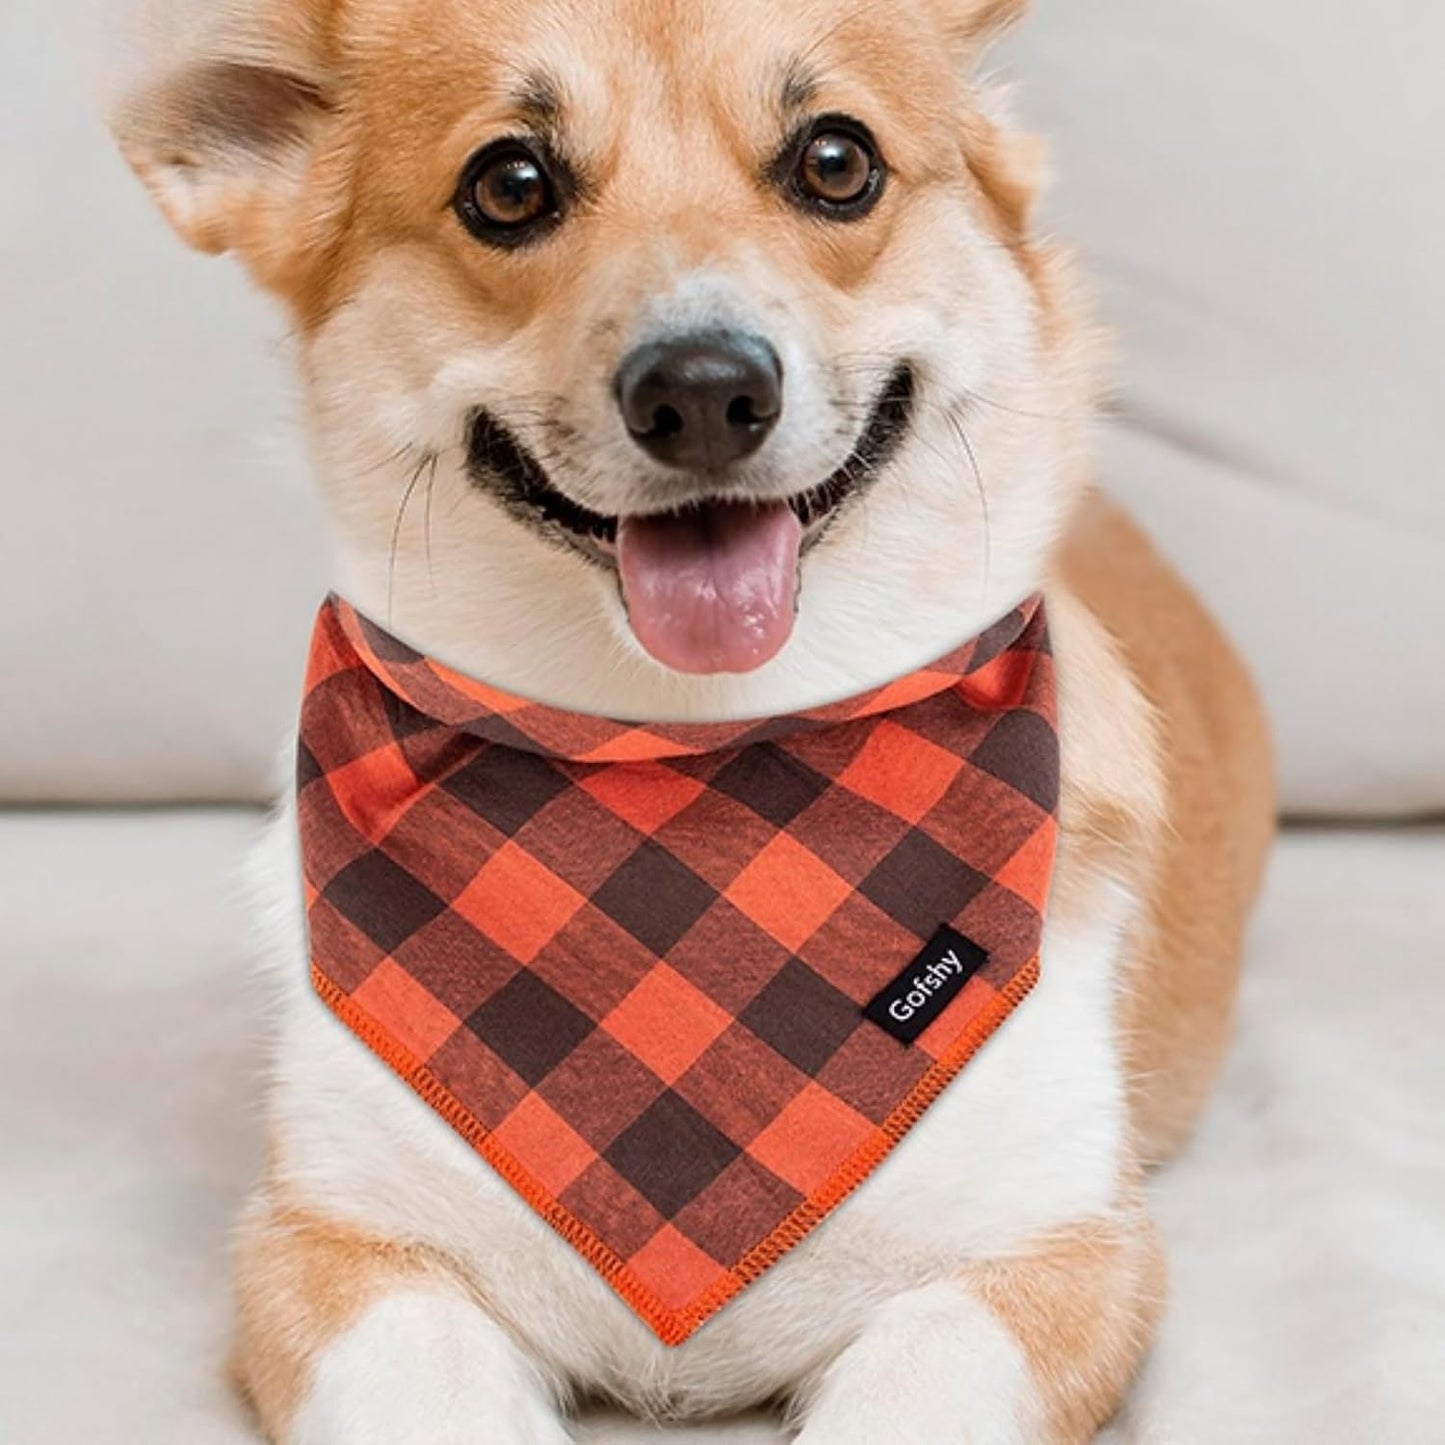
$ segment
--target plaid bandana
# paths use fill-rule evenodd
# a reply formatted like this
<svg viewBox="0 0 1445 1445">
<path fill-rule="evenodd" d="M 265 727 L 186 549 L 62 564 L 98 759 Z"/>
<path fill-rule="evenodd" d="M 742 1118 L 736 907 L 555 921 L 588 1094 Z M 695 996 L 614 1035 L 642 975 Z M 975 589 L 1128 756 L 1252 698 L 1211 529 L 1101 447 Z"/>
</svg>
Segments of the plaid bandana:
<svg viewBox="0 0 1445 1445">
<path fill-rule="evenodd" d="M 1032 987 L 1053 857 L 1059 770 L 1052 663 L 1042 606 L 1034 600 L 937 664 L 858 698 L 790 716 L 732 724 L 634 725 L 560 711 L 496 691 L 418 655 L 333 597 L 322 607 L 313 642 L 300 729 L 299 812 L 315 988 L 339 1017 L 442 1116 L 593 1265 L 666 1344 L 678 1344 L 803 1237 L 869 1175 Z"/>
</svg>

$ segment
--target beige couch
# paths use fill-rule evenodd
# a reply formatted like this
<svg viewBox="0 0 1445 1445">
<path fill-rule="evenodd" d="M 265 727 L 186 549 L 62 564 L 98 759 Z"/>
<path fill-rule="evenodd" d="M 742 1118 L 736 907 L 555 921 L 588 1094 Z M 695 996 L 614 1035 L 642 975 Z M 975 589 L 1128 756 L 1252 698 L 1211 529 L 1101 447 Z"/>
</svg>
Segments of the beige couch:
<svg viewBox="0 0 1445 1445">
<path fill-rule="evenodd" d="M 1440 150 L 1445 115 L 1436 78 L 1445 14 L 1410 0 L 1382 0 L 1366 12 L 1333 0 L 1220 0 L 1188 7 L 1141 0 L 1041 1 L 1038 19 L 1006 59 L 1027 83 L 1021 107 L 1053 133 L 1063 175 L 1053 214 L 1088 247 L 1123 345 L 1119 405 L 1101 437 L 1104 476 L 1145 518 L 1230 624 L 1260 672 L 1281 741 L 1286 805 L 1295 817 L 1350 817 L 1351 828 L 1292 832 L 1281 846 L 1254 939 L 1239 1042 L 1222 1095 L 1195 1147 L 1155 1185 L 1174 1260 L 1174 1300 L 1158 1353 L 1115 1431 L 1134 1445 L 1418 1445 L 1445 1437 L 1445 1178 L 1439 1122 L 1445 1090 L 1438 1036 L 1445 960 L 1445 833 L 1401 821 L 1445 810 L 1445 527 Z M 0 799 L 28 807 L 0 815 L 0 1433 L 4 1445 L 217 1445 L 255 1438 L 223 1386 L 225 1227 L 256 1164 L 264 1008 L 231 886 L 294 702 L 302 645 L 327 570 L 293 433 L 279 326 L 230 269 L 180 254 L 106 146 L 94 106 L 115 0 L 8 0 L 0 9 L 0 426 L 6 466 L 0 545 Z M 767 1424 L 742 1425 L 715 1438 L 772 1439 Z M 597 1438 L 649 1439 L 638 1427 L 614 1423 Z"/>
</svg>

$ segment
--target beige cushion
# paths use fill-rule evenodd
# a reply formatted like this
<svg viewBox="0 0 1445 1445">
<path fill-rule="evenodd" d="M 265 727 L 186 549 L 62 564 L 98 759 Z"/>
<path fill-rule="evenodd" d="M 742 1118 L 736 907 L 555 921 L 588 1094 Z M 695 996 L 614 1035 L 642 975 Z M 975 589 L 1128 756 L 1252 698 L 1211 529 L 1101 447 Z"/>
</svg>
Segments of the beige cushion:
<svg viewBox="0 0 1445 1445">
<path fill-rule="evenodd" d="M 260 1165 L 265 993 L 248 981 L 245 916 L 223 877 L 238 866 L 256 819 L 194 813 L 0 817 L 0 917 L 5 920 L 6 967 L 0 971 L 0 1137 L 6 1144 L 0 1203 L 0 1436 L 7 1445 L 261 1445 L 222 1381 L 229 1322 L 225 1251 L 228 1230 Z M 1445 1303 L 1445 1178 L 1437 1163 L 1445 1068 L 1434 1011 L 1419 1002 L 1439 991 L 1439 943 L 1445 932 L 1445 833 L 1339 833 L 1285 837 L 1260 912 L 1242 1000 L 1239 1042 L 1202 1132 L 1183 1158 L 1150 1185 L 1170 1251 L 1170 1308 L 1147 1372 L 1104 1445 L 1436 1445 L 1445 1415 L 1445 1372 L 1439 1368 Z M 579 1432 L 579 1445 L 783 1445 L 782 1435 L 761 1425 L 661 1432 L 616 1423 Z"/>
<path fill-rule="evenodd" d="M 1103 435 L 1104 476 L 1141 514 L 1235 632 L 1262 677 L 1281 741 L 1286 802 L 1297 811 L 1394 812 L 1445 806 L 1445 668 L 1436 634 L 1445 616 L 1445 499 L 1439 346 L 1445 310 L 1437 252 L 1445 216 L 1437 170 L 1445 109 L 1434 71 L 1445 40 L 1445 11 L 1408 0 L 1381 0 L 1368 14 L 1331 0 L 1214 0 L 1202 7 L 1147 0 L 1046 0 L 1011 56 L 1027 82 L 1023 109 L 1058 138 L 1058 220 L 1087 243 L 1124 344 L 1120 420 Z M 312 607 L 323 587 L 323 557 L 291 414 L 281 326 L 230 267 L 184 255 L 112 153 L 90 96 L 100 36 L 121 0 L 8 0 L 0 9 L 0 412 L 7 503 L 0 531 L 0 798 L 247 798 L 264 794 L 293 704 Z"/>
<path fill-rule="evenodd" d="M 1445 189 L 1440 184 L 1445 104 L 1437 69 L 1445 41 L 1445 8 L 1387 0 L 1364 9 L 1344 0 L 1211 0 L 1205 5 L 1158 4 L 1156 0 L 1042 0 L 1006 58 L 1025 83 L 1019 101 L 1024 116 L 1051 137 L 1059 178 L 1051 209 L 1060 229 L 1084 243 L 1121 348 L 1118 414 L 1102 435 L 1102 476 L 1149 526 L 1238 638 L 1260 677 L 1278 730 L 1286 804 L 1313 812 L 1404 812 L 1445 807 L 1445 390 L 1440 363 L 1445 330 Z"/>
<path fill-rule="evenodd" d="M 195 257 L 176 244 L 112 149 L 102 121 L 92 23 L 103 23 L 118 0 L 7 0 L 0 10 L 0 415 L 6 508 L 0 535 L 0 664 L 6 706 L 0 710 L 0 798 L 253 798 L 263 791 L 299 685 L 300 648 L 321 582 L 318 531 L 294 437 L 278 324 L 232 266 Z"/>
</svg>

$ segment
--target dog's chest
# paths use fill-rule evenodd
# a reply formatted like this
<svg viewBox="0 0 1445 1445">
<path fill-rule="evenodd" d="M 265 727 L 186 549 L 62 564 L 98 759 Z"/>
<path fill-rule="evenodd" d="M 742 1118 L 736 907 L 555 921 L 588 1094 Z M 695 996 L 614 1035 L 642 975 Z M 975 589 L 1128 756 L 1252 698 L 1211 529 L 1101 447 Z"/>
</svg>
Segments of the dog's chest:
<svg viewBox="0 0 1445 1445">
<path fill-rule="evenodd" d="M 664 1347 L 587 1265 L 431 1110 L 371 1058 L 305 988 L 304 932 L 298 915 L 284 918 L 285 946 L 279 954 L 289 997 L 274 1100 L 282 1167 L 305 1203 L 387 1236 L 425 1240 L 464 1264 L 489 1302 L 553 1368 L 591 1387 L 613 1390 L 638 1406 L 698 1409 L 763 1397 L 805 1377 L 854 1332 L 863 1313 L 880 1298 L 1109 1207 L 1117 1185 L 1125 1103 L 1113 1036 L 1114 983 L 1125 902 L 1117 900 L 1114 917 L 1096 916 L 1086 928 L 1046 930 L 1041 983 L 968 1068 L 938 1099 L 888 1160 L 830 1218 L 680 1349 Z M 294 867 L 282 819 L 267 869 Z"/>
</svg>

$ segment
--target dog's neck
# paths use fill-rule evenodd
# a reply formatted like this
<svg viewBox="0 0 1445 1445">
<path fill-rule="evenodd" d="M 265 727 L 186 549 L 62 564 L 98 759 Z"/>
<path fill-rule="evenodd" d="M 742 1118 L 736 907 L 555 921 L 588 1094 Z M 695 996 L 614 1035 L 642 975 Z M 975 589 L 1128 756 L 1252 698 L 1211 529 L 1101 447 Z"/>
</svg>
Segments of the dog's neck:
<svg viewBox="0 0 1445 1445">
<path fill-rule="evenodd" d="M 794 636 L 780 657 L 752 674 L 687 676 L 667 670 L 644 654 L 629 634 L 614 574 L 559 552 L 548 561 L 565 581 L 552 599 L 540 587 L 519 598 L 503 579 L 478 580 L 456 591 L 399 588 L 365 558 L 341 555 L 338 590 L 362 612 L 419 650 L 456 670 L 513 694 L 565 710 L 639 721 L 723 721 L 794 713 L 863 693 L 927 665 L 983 631 L 1041 585 L 1042 566 L 1018 567 L 983 586 L 979 575 L 962 567 L 954 585 L 934 587 L 900 615 L 891 591 L 827 568 L 804 569 L 804 597 Z"/>
<path fill-rule="evenodd" d="M 394 555 L 337 540 L 337 590 L 365 615 L 427 655 L 507 692 L 566 710 L 640 721 L 724 721 L 797 712 L 859 694 L 925 666 L 978 634 L 1044 584 L 1048 558 L 1063 518 L 1043 517 L 1028 488 L 1017 488 L 1017 506 L 1006 491 L 995 500 L 978 556 L 968 550 L 981 531 L 896 498 L 887 506 L 865 504 L 803 561 L 797 626 L 781 655 L 752 674 L 686 677 L 648 658 L 630 634 L 615 571 L 585 562 L 568 550 L 507 522 L 500 536 L 472 537 L 460 546 L 440 527 L 432 556 L 420 544 Z M 460 508 L 485 506 L 481 498 L 439 498 L 437 508 L 454 531 Z M 907 475 L 892 480 L 907 490 Z"/>
</svg>

